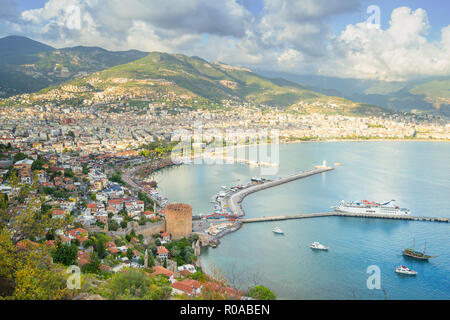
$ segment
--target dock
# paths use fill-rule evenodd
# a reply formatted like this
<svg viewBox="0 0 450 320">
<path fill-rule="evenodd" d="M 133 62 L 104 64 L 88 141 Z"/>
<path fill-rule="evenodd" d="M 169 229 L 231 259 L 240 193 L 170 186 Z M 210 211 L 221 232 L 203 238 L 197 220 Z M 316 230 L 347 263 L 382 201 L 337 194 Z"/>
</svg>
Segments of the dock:
<svg viewBox="0 0 450 320">
<path fill-rule="evenodd" d="M 255 185 L 239 191 L 230 196 L 227 200 L 228 206 L 233 214 L 241 217 L 245 214 L 242 208 L 241 204 L 244 198 L 250 194 L 256 192 L 273 187 L 296 180 L 308 177 L 317 174 L 335 169 L 333 167 L 318 167 L 315 169 L 294 174 L 285 177 Z"/>
<path fill-rule="evenodd" d="M 434 217 L 415 216 L 401 215 L 387 215 L 365 214 L 359 214 L 339 212 L 325 212 L 323 213 L 314 213 L 277 216 L 262 217 L 258 218 L 240 219 L 240 222 L 245 223 L 265 222 L 286 220 L 293 219 L 300 219 L 320 217 L 328 217 L 332 216 L 347 217 L 366 218 L 387 219 L 399 220 L 414 221 L 420 221 L 437 222 L 448 223 L 450 218 Z"/>
<path fill-rule="evenodd" d="M 286 183 L 311 176 L 317 174 L 332 170 L 335 168 L 324 166 L 316 166 L 316 169 L 305 171 L 274 180 L 254 185 L 241 190 L 231 195 L 225 200 L 227 203 L 232 214 L 238 216 L 241 223 L 249 223 L 262 222 L 277 221 L 295 219 L 301 219 L 321 217 L 329 217 L 331 216 L 346 217 L 400 220 L 411 221 L 418 221 L 437 222 L 448 223 L 450 218 L 418 216 L 402 215 L 367 214 L 339 212 L 333 212 L 309 213 L 289 215 L 271 216 L 267 217 L 251 218 L 244 219 L 242 218 L 245 214 L 241 204 L 244 198 L 250 194 Z"/>
</svg>

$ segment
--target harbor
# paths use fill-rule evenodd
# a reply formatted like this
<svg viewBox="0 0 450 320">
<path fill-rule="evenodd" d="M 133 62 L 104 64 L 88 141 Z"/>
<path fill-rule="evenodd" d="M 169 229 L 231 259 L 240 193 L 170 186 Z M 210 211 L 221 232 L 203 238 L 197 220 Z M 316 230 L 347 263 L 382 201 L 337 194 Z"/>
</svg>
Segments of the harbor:
<svg viewBox="0 0 450 320">
<path fill-rule="evenodd" d="M 194 231 L 207 234 L 215 239 L 221 238 L 225 235 L 240 229 L 242 224 L 262 222 L 268 222 L 288 220 L 327 217 L 335 216 L 340 217 L 347 217 L 377 219 L 385 219 L 411 221 L 419 221 L 448 223 L 450 219 L 441 217 L 413 216 L 409 215 L 366 213 L 356 213 L 337 211 L 295 214 L 289 215 L 266 216 L 254 218 L 243 218 L 245 213 L 242 207 L 242 202 L 246 196 L 253 193 L 304 178 L 329 171 L 335 168 L 327 166 L 325 162 L 321 165 L 315 166 L 315 169 L 303 171 L 273 180 L 266 179 L 257 177 L 253 177 L 249 183 L 232 187 L 222 186 L 220 191 L 211 199 L 211 203 L 214 203 L 214 213 L 210 214 L 198 215 L 193 218 L 199 222 L 194 222 Z"/>
<path fill-rule="evenodd" d="M 366 289 L 366 269 L 369 264 L 377 264 L 382 271 L 386 292 L 389 299 L 418 299 L 423 298 L 440 299 L 448 297 L 448 241 L 449 223 L 427 222 L 430 217 L 449 217 L 446 160 L 438 144 L 423 143 L 411 144 L 357 142 L 336 144 L 317 143 L 280 145 L 280 169 L 276 176 L 261 176 L 268 179 L 251 179 L 261 177 L 260 170 L 244 165 L 216 166 L 212 165 L 180 166 L 158 173 L 156 180 L 163 194 L 173 201 L 192 203 L 194 215 L 203 213 L 203 217 L 216 213 L 216 195 L 221 195 L 216 218 L 192 220 L 194 224 L 203 223 L 197 230 L 206 239 L 218 239 L 220 244 L 202 248 L 201 255 L 202 267 L 208 272 L 219 266 L 225 277 L 232 279 L 238 273 L 246 285 L 254 275 L 264 279 L 263 283 L 275 290 L 281 299 L 333 299 L 342 297 L 350 299 L 384 299 L 383 292 Z M 240 231 L 220 230 L 235 215 L 229 208 L 227 199 L 236 193 L 304 170 L 313 169 L 316 164 L 322 164 L 325 155 L 333 170 L 253 193 L 241 202 L 245 215 L 234 220 L 240 224 Z M 343 200 L 385 200 L 396 199 L 400 207 L 410 208 L 411 214 L 406 217 L 362 217 L 337 215 L 330 207 L 338 205 Z M 426 241 L 428 255 L 440 255 L 428 263 L 402 255 L 403 249 L 411 247 L 414 237 L 419 251 Z M 400 275 L 393 270 L 402 264 L 419 273 L 415 279 Z M 246 222 L 250 219 L 301 215 L 300 219 L 295 218 L 256 223 Z M 317 252 L 309 247 L 315 240 L 331 248 L 328 252 Z M 438 167 L 428 167 L 425 171 L 417 169 L 437 159 Z M 274 227 L 279 227 L 285 235 L 273 234 Z M 207 235 L 202 231 L 212 227 L 218 226 L 210 231 L 216 235 Z M 412 157 L 417 160 L 413 164 L 408 160 Z M 386 178 L 390 184 L 383 184 Z M 356 153 L 357 157 L 348 157 Z"/>
</svg>

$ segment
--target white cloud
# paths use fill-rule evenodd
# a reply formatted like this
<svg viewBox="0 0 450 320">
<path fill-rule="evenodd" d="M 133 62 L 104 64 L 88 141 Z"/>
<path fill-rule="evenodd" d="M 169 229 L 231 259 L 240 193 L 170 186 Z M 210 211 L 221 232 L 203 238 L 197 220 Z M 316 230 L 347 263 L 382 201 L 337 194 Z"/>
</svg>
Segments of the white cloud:
<svg viewBox="0 0 450 320">
<path fill-rule="evenodd" d="M 333 34 L 328 21 L 337 15 L 354 11 L 359 8 L 361 0 L 308 0 L 298 1 L 264 0 L 264 9 L 256 17 L 244 7 L 239 0 L 212 1 L 208 0 L 108 0 L 48 0 L 43 8 L 24 11 L 18 20 L 14 0 L 0 0 L 5 3 L 9 13 L 0 14 L 0 26 L 9 33 L 19 33 L 58 47 L 81 45 L 99 46 L 112 50 L 136 49 L 150 51 L 177 52 L 232 64 L 298 73 L 315 73 L 334 76 L 389 80 L 398 80 L 437 75 L 450 75 L 450 26 L 442 28 L 442 39 L 430 42 L 427 37 L 431 27 L 425 9 L 412 10 L 405 7 L 395 9 L 392 13 L 389 27 L 384 30 L 370 27 L 364 22 L 349 25 L 338 35 Z"/>
<path fill-rule="evenodd" d="M 426 37 L 430 28 L 426 11 L 422 9 L 412 10 L 406 7 L 394 9 L 391 16 L 390 26 L 385 30 L 372 28 L 366 23 L 361 23 L 354 25 L 348 25 L 344 31 L 337 37 L 333 45 L 329 47 L 330 55 L 329 64 L 321 70 L 321 73 L 350 77 L 396 81 L 428 76 L 450 75 L 450 26 L 442 29 L 442 39 L 435 41 L 428 41 Z"/>
<path fill-rule="evenodd" d="M 43 8 L 24 11 L 22 15 L 24 33 L 33 34 L 44 39 L 48 39 L 56 45 L 65 45 L 66 41 L 87 45 L 102 45 L 110 49 L 126 49 L 128 44 L 139 44 L 138 49 L 153 50 L 153 45 L 163 48 L 165 42 L 183 43 L 183 39 L 204 33 L 226 37 L 242 37 L 245 33 L 252 16 L 246 9 L 232 0 L 219 1 L 199 0 L 180 0 L 176 1 L 156 0 L 149 1 L 137 0 L 111 0 L 106 2 L 99 0 L 49 0 Z M 76 28 L 76 19 L 80 28 Z M 176 49 L 177 45 L 173 45 L 171 49 Z M 149 36 L 150 42 L 144 41 Z"/>
</svg>

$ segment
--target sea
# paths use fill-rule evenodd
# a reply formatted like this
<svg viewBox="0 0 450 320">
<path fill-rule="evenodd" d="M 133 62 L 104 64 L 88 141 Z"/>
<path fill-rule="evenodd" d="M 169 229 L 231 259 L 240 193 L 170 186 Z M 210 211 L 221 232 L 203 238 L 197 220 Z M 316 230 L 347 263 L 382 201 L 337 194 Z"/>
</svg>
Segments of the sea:
<svg viewBox="0 0 450 320">
<path fill-rule="evenodd" d="M 218 248 L 202 248 L 201 263 L 204 271 L 220 273 L 233 286 L 242 289 L 261 284 L 273 290 L 279 299 L 450 299 L 450 223 L 344 217 L 319 217 L 314 218 L 245 224 L 241 229 L 223 237 Z M 214 208 L 210 199 L 225 187 L 248 183 L 252 177 L 275 178 L 310 169 L 326 161 L 334 170 L 254 193 L 245 198 L 242 204 L 247 218 L 331 211 L 330 207 L 342 201 L 365 200 L 383 202 L 395 199 L 398 205 L 411 210 L 411 215 L 424 216 L 450 217 L 450 144 L 445 142 L 391 141 L 354 141 L 350 142 L 314 142 L 277 145 L 275 149 L 279 154 L 279 166 L 269 176 L 263 175 L 260 167 L 240 163 L 228 164 L 187 164 L 173 167 L 154 173 L 152 177 L 158 182 L 158 191 L 171 201 L 191 204 L 194 214 L 213 213 Z M 402 249 L 413 246 L 437 257 L 426 262 L 402 256 Z M 407 276 L 394 273 L 395 267 L 404 265 L 419 272 L 417 276 Z M 329 251 L 313 251 L 308 247 L 315 240 L 329 247 Z M 285 235 L 276 235 L 271 230 L 278 225 Z M 249 153 L 256 146 L 245 147 Z"/>
</svg>

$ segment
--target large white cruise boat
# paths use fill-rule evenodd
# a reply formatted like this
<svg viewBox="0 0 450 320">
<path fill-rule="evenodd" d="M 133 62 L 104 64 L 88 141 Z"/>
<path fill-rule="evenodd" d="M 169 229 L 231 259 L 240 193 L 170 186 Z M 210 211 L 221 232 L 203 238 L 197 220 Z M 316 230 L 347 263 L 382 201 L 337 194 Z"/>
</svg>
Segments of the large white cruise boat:
<svg viewBox="0 0 450 320">
<path fill-rule="evenodd" d="M 382 204 L 374 202 L 370 202 L 367 200 L 358 201 L 350 202 L 345 202 L 343 199 L 340 204 L 337 206 L 330 207 L 337 212 L 353 213 L 358 214 L 364 214 L 387 215 L 410 215 L 410 210 L 405 208 L 401 208 L 394 204 L 396 200 L 392 200 Z"/>
</svg>

